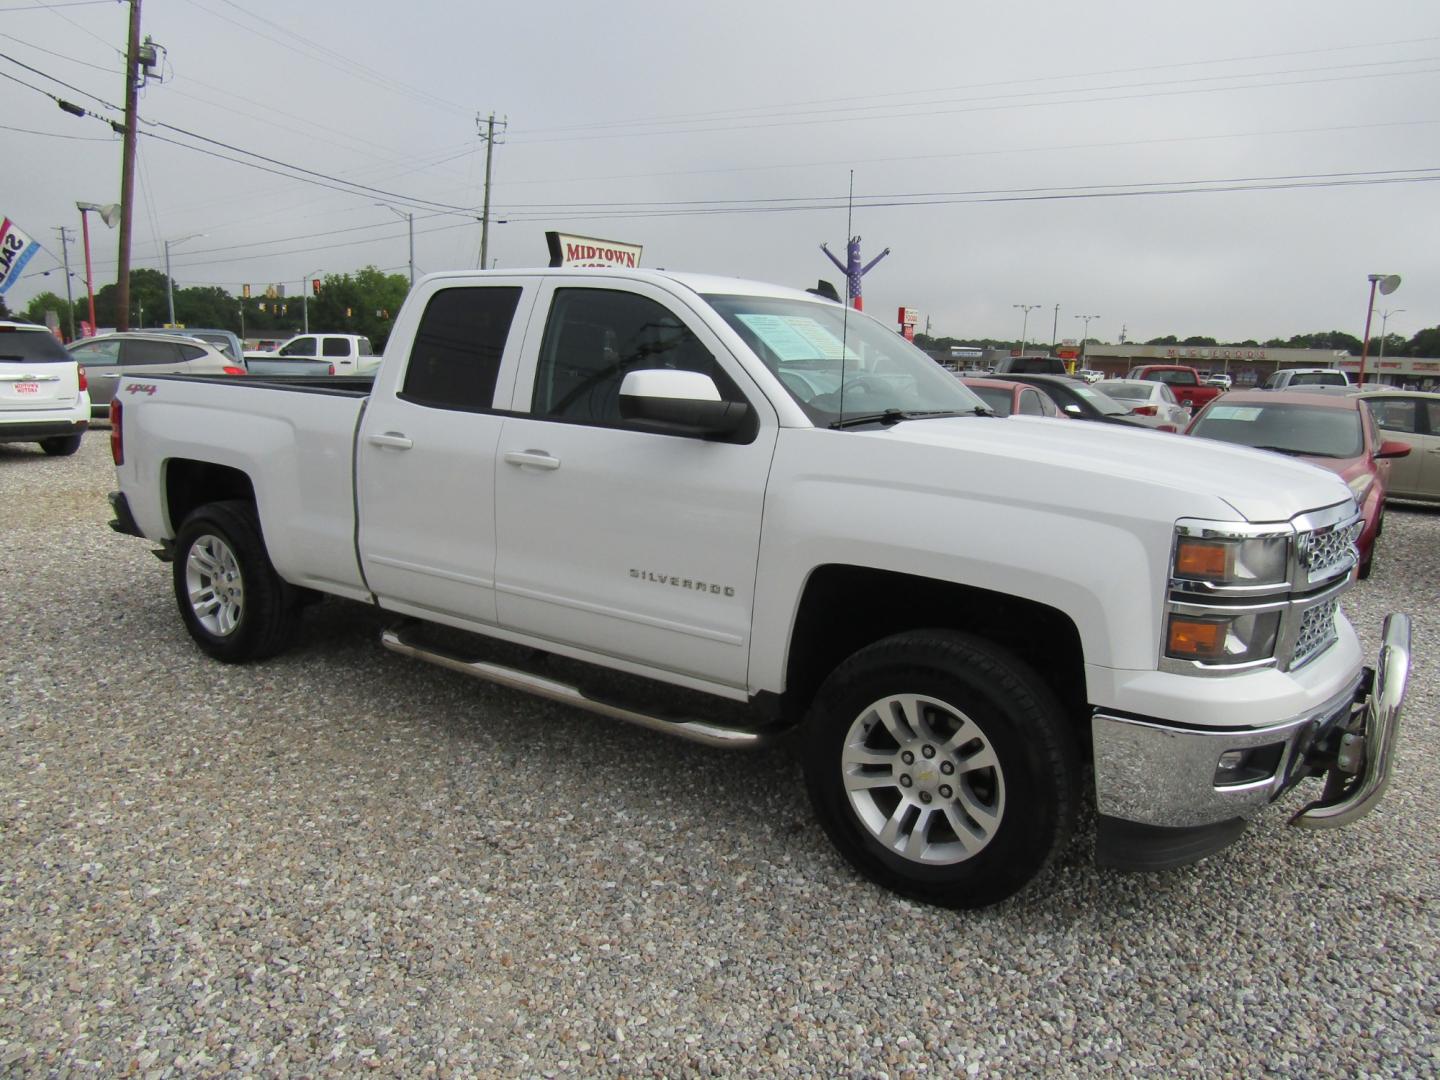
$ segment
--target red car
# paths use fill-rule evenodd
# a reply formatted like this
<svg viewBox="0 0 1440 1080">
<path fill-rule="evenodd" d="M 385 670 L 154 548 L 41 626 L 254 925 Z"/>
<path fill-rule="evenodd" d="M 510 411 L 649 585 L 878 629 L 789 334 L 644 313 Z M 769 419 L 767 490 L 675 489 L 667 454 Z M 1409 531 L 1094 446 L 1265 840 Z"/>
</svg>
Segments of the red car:
<svg viewBox="0 0 1440 1080">
<path fill-rule="evenodd" d="M 1411 447 L 1399 441 L 1381 441 L 1367 406 L 1356 395 L 1283 390 L 1229 392 L 1206 407 L 1191 423 L 1187 434 L 1288 454 L 1332 471 L 1347 483 L 1360 505 L 1365 522 L 1357 544 L 1360 556 L 1359 578 L 1369 577 L 1376 540 L 1381 531 L 1391 459 L 1408 455 Z"/>
<path fill-rule="evenodd" d="M 967 377 L 959 380 L 980 397 L 998 416 L 1021 415 L 1032 415 L 1070 419 L 1042 389 L 1034 386 L 996 379 L 974 378 Z"/>
</svg>

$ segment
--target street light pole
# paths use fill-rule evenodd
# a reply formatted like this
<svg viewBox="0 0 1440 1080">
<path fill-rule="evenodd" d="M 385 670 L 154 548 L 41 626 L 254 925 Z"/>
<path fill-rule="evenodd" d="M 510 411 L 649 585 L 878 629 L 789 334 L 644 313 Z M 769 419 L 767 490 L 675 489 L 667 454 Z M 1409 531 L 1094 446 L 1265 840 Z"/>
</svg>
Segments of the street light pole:
<svg viewBox="0 0 1440 1080">
<path fill-rule="evenodd" d="M 414 216 L 412 212 L 404 212 L 386 203 L 377 202 L 373 205 L 385 207 L 407 221 L 409 232 L 409 274 L 410 284 L 413 289 L 415 276 L 414 255 L 414 231 L 413 220 Z"/>
<path fill-rule="evenodd" d="M 208 235 L 207 234 L 191 234 L 172 240 L 163 241 L 164 247 L 166 286 L 170 325 L 176 324 L 173 289 L 173 280 L 171 276 L 170 255 L 170 244 L 179 244 L 188 240 Z"/>
<path fill-rule="evenodd" d="M 1023 356 L 1026 343 L 1028 339 L 1028 315 L 1030 310 L 1038 309 L 1041 305 L 1037 304 L 1012 304 L 1012 308 L 1021 309 L 1023 313 L 1022 326 L 1022 336 L 1020 344 L 1019 354 Z"/>
<path fill-rule="evenodd" d="M 1395 309 L 1382 312 L 1382 331 L 1380 337 L 1380 346 L 1378 355 L 1377 364 L 1383 365 L 1383 360 L 1385 353 L 1386 338 L 1388 319 L 1391 315 L 1405 312 L 1408 309 Z"/>
<path fill-rule="evenodd" d="M 1370 285 L 1366 319 L 1358 381 L 1358 385 L 1364 386 L 1366 375 L 1366 366 L 1374 301 L 1377 290 L 1383 295 L 1390 295 L 1400 284 L 1400 275 L 1370 274 L 1366 276 Z"/>
<path fill-rule="evenodd" d="M 1058 343 L 1058 315 L 1061 305 L 1058 303 L 1054 305 L 1054 317 L 1052 321 L 1052 353 Z"/>
<path fill-rule="evenodd" d="M 1081 343 L 1082 349 L 1088 337 L 1088 324 L 1091 320 L 1100 318 L 1101 316 L 1097 314 L 1077 314 L 1075 318 L 1083 320 L 1082 335 Z"/>
<path fill-rule="evenodd" d="M 89 238 L 87 213 L 91 211 L 98 212 L 107 226 L 112 227 L 121 209 L 118 204 L 108 204 L 104 206 L 95 203 L 77 202 L 76 207 L 80 211 L 82 222 L 82 237 L 85 256 L 87 293 L 89 302 L 89 317 L 90 335 L 95 334 L 97 330 Z M 124 321 L 128 321 L 128 310 Z"/>
</svg>

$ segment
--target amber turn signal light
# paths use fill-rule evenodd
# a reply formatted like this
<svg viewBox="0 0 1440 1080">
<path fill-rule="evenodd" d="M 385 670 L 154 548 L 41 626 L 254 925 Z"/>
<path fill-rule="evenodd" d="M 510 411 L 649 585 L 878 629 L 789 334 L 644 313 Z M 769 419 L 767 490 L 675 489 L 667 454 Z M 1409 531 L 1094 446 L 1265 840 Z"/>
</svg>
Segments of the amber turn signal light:
<svg viewBox="0 0 1440 1080">
<path fill-rule="evenodd" d="M 1196 619 L 1172 615 L 1169 621 L 1167 632 L 1167 654 L 1174 658 L 1211 661 L 1223 658 L 1228 626 L 1226 622 Z"/>
<path fill-rule="evenodd" d="M 1228 550 L 1226 545 L 1208 541 L 1183 539 L 1178 542 L 1175 560 L 1175 571 L 1178 576 L 1203 579 L 1222 580 L 1228 576 Z"/>
</svg>

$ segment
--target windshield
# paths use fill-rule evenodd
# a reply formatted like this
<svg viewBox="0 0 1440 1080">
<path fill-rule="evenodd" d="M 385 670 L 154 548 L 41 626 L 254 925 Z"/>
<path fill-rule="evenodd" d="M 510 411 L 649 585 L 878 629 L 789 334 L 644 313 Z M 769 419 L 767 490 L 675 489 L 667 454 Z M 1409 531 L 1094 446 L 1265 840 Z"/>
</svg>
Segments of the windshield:
<svg viewBox="0 0 1440 1080">
<path fill-rule="evenodd" d="M 970 413 L 987 406 L 939 364 L 894 332 L 865 315 L 832 302 L 756 296 L 708 295 L 704 297 L 750 347 L 818 427 L 846 418 L 897 410 L 901 413 Z"/>
<path fill-rule="evenodd" d="M 1257 405 L 1215 404 L 1206 411 L 1192 429 L 1191 434 L 1242 445 L 1301 455 L 1334 458 L 1349 458 L 1359 456 L 1364 446 L 1359 413 L 1355 409 L 1292 405 Z"/>
<path fill-rule="evenodd" d="M 25 329 L 10 327 L 0 327 L 0 361 L 54 362 L 72 360 L 71 356 L 57 338 L 45 328 Z"/>
</svg>

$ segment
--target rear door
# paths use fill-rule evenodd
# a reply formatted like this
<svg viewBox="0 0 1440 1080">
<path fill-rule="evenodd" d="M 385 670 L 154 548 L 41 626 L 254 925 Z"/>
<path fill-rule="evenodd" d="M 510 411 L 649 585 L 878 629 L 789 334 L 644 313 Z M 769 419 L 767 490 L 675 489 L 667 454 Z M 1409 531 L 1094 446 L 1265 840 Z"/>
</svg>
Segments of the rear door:
<svg viewBox="0 0 1440 1080">
<path fill-rule="evenodd" d="M 1389 495 L 1400 498 L 1440 501 L 1440 401 L 1419 397 L 1384 396 L 1365 400 L 1379 430 L 1381 440 L 1402 442 L 1411 447 L 1411 453 L 1404 457 L 1390 460 Z"/>
<path fill-rule="evenodd" d="M 386 608 L 448 623 L 490 625 L 496 621 L 494 487 L 496 449 L 504 418 L 499 410 L 508 404 L 534 280 L 491 278 L 482 285 L 435 281 L 406 303 L 422 312 L 413 331 L 398 326 L 391 341 L 412 340 L 409 355 L 389 353 L 367 408 L 356 448 L 359 549 L 368 586 Z"/>
<path fill-rule="evenodd" d="M 79 392 L 77 363 L 61 344 L 49 331 L 0 327 L 0 411 L 15 414 L 74 408 Z"/>
<path fill-rule="evenodd" d="M 352 352 L 353 346 L 350 339 L 340 336 L 326 336 L 321 339 L 322 353 L 322 358 L 333 364 L 336 374 L 352 374 L 355 369 L 355 361 Z"/>
</svg>

